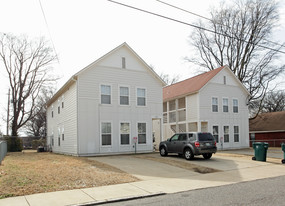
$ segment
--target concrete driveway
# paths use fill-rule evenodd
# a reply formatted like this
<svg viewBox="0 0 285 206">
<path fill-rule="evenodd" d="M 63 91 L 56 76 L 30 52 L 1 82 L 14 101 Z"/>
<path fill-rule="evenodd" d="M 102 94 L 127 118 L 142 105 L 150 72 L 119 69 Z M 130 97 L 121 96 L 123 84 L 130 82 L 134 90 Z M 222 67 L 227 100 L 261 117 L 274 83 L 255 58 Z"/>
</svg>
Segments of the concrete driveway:
<svg viewBox="0 0 285 206">
<path fill-rule="evenodd" d="M 160 157 L 159 153 L 154 153 L 150 154 L 124 155 L 96 157 L 90 158 L 110 165 L 139 178 L 141 181 L 147 180 L 178 179 L 183 180 L 190 179 L 201 180 L 206 179 L 214 181 L 231 182 L 237 182 L 249 179 L 257 179 L 275 174 L 270 170 L 274 167 L 271 163 L 255 161 L 252 161 L 250 156 L 241 157 L 229 156 L 222 154 L 214 154 L 210 160 L 206 160 L 202 157 L 195 157 L 195 160 L 188 161 L 183 158 L 176 155 L 172 155 L 165 157 Z M 179 166 L 180 163 L 187 166 L 187 164 L 196 165 L 197 167 L 201 166 L 215 169 L 220 171 L 215 173 L 202 174 Z M 172 165 L 167 163 L 167 161 L 174 161 L 178 163 L 178 165 Z M 236 178 L 232 179 L 231 175 L 226 176 L 225 173 L 233 173 Z M 281 165 L 273 165 L 280 168 L 284 166 L 280 164 Z M 152 158 L 159 160 L 157 161 L 149 160 Z M 262 169 L 262 176 L 258 175 Z M 165 162 L 159 162 L 161 158 Z M 285 170 L 281 173 L 285 175 Z"/>
</svg>

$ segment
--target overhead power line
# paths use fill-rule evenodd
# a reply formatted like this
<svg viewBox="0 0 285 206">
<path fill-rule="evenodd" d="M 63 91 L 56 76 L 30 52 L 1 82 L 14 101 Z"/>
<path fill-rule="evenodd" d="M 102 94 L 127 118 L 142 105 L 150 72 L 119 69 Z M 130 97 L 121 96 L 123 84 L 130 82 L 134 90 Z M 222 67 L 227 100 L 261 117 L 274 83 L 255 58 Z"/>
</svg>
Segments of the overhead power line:
<svg viewBox="0 0 285 206">
<path fill-rule="evenodd" d="M 203 16 L 195 13 L 188 10 L 186 10 L 180 7 L 176 6 L 172 4 L 170 4 L 166 2 L 159 0 L 155 0 L 158 2 L 166 5 L 171 7 L 182 11 L 198 17 L 212 22 L 213 20 L 209 18 Z M 278 45 L 282 47 L 285 47 L 285 46 L 276 42 L 275 42 L 268 40 L 263 40 L 265 41 L 273 44 Z M 230 28 L 232 28 L 226 25 L 222 24 L 221 24 L 217 22 L 217 24 Z"/>
<path fill-rule="evenodd" d="M 220 35 L 234 39 L 241 41 L 258 46 L 259 47 L 263 48 L 280 53 L 285 54 L 285 52 L 265 46 L 256 44 L 254 44 L 245 40 L 237 38 L 238 37 L 231 37 L 233 36 L 223 34 L 206 28 L 189 23 L 179 20 L 169 17 L 156 13 L 142 9 L 129 5 L 119 2 L 111 0 L 106 0 L 108 1 L 112 3 L 113 3 L 130 8 L 136 10 L 146 13 L 156 16 L 172 21 L 183 24 L 189 26 L 206 31 L 212 33 Z"/>
<path fill-rule="evenodd" d="M 53 48 L 54 52 L 55 52 L 56 58 L 58 62 L 59 63 L 60 63 L 59 60 L 55 47 L 52 37 L 50 31 L 46 17 L 43 7 L 41 3 L 41 0 L 39 0 L 40 7 L 44 18 L 45 22 L 49 35 Z"/>
</svg>

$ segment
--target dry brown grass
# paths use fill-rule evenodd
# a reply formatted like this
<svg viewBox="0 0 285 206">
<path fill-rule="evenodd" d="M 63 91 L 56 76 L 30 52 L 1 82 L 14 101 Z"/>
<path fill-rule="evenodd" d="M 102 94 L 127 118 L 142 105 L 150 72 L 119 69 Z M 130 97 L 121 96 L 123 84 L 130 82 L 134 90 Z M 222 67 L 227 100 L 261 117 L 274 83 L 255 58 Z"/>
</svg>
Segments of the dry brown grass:
<svg viewBox="0 0 285 206">
<path fill-rule="evenodd" d="M 185 169 L 199 173 L 203 174 L 217 172 L 222 172 L 219 170 L 215 169 L 198 165 L 194 164 L 193 165 L 190 161 L 186 161 L 184 158 L 182 162 L 178 157 L 174 159 L 170 157 L 166 158 L 160 157 L 156 155 L 157 156 L 149 155 L 144 155 L 140 156 L 137 156 L 137 158 L 141 158 L 150 160 L 158 162 L 167 164 L 184 169 Z"/>
<path fill-rule="evenodd" d="M 138 179 L 118 169 L 102 163 L 82 157 L 75 157 L 50 153 L 23 152 L 25 153 L 8 153 L 4 160 L 0 166 L 0 198 L 38 193 L 83 188 L 93 187 L 116 184 L 138 181 Z"/>
</svg>

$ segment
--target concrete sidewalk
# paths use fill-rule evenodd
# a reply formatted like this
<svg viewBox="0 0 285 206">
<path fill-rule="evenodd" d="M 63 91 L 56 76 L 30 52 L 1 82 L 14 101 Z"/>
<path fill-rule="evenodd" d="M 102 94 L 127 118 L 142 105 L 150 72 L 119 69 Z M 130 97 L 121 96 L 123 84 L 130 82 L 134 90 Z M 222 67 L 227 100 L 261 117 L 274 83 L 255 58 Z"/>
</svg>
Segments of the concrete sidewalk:
<svg viewBox="0 0 285 206">
<path fill-rule="evenodd" d="M 232 156 L 220 155 L 218 154 L 213 156 L 211 160 L 204 160 L 201 158 L 197 158 L 192 161 L 188 161 L 191 164 L 195 164 L 221 170 L 221 172 L 202 174 L 166 164 L 140 158 L 130 155 L 99 157 L 95 157 L 96 160 L 112 165 L 141 179 L 141 181 L 130 183 L 91 188 L 64 191 L 45 193 L 16 197 L 8 198 L 0 200 L 0 205 L 11 206 L 15 205 L 32 206 L 41 206 L 50 205 L 55 206 L 60 205 L 74 205 L 97 204 L 124 199 L 130 199 L 150 196 L 168 193 L 173 193 L 211 187 L 226 185 L 241 182 L 274 177 L 285 175 L 285 167 L 281 164 L 275 164 L 264 162 L 253 161 L 248 157 L 244 158 Z M 182 158 L 172 157 L 179 161 L 186 161 Z M 153 155 L 160 155 L 158 154 L 150 154 Z"/>
</svg>

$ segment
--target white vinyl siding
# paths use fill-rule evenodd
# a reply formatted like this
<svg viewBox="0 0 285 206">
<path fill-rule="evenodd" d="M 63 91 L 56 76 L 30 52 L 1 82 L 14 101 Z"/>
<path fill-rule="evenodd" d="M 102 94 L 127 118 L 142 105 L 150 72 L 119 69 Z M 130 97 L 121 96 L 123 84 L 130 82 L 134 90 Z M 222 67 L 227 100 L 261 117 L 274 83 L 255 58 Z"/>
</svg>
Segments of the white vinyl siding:
<svg viewBox="0 0 285 206">
<path fill-rule="evenodd" d="M 77 122 L 78 124 L 77 117 L 78 117 L 77 112 L 77 83 L 75 82 L 66 89 L 63 94 L 64 96 L 64 109 L 61 109 L 60 114 L 56 112 L 53 113 L 53 117 L 47 114 L 47 142 L 49 146 L 53 146 L 53 152 L 69 154 L 78 154 L 77 145 Z M 53 109 L 52 105 L 48 107 L 48 114 Z M 62 96 L 60 99 L 60 107 L 62 107 Z M 57 105 L 57 100 L 53 104 L 53 105 Z"/>
<path fill-rule="evenodd" d="M 107 56 L 95 64 L 92 64 L 85 70 L 78 75 L 78 112 L 78 125 L 79 149 L 78 154 L 81 156 L 118 153 L 125 153 L 134 152 L 132 137 L 137 137 L 137 122 L 144 122 L 148 125 L 152 125 L 152 117 L 158 118 L 162 119 L 162 84 L 149 72 L 144 64 L 132 53 L 124 47 Z M 111 142 L 111 146 L 102 146 L 101 133 L 101 122 L 111 122 L 112 135 Z M 121 145 L 120 138 L 120 123 L 130 122 L 130 145 Z M 146 137 L 147 137 L 146 144 L 138 144 L 136 149 L 140 152 L 149 152 L 153 150 L 153 144 L 151 140 L 152 134 L 151 128 L 147 126 Z M 101 104 L 101 85 L 111 85 L 111 104 Z M 120 105 L 120 87 L 129 87 L 129 105 Z M 137 106 L 137 88 L 144 88 L 146 91 L 146 106 Z M 126 69 L 122 69 L 122 57 L 126 57 Z M 64 129 L 67 133 L 67 128 Z"/>
</svg>

